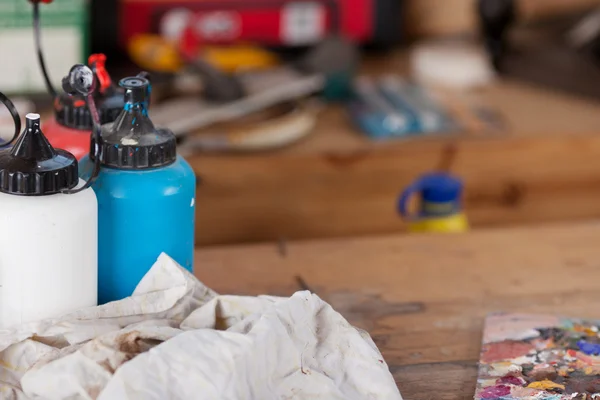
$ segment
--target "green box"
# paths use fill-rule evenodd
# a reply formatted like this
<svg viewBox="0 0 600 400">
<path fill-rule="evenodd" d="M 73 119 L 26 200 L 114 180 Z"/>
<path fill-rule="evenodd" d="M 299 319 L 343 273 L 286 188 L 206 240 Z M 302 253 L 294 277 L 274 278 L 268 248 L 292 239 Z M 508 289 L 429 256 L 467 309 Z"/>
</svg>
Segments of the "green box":
<svg viewBox="0 0 600 400">
<path fill-rule="evenodd" d="M 32 4 L 27 0 L 0 0 L 0 91 L 7 93 L 37 93 L 46 91 L 34 46 L 34 37 L 32 21 Z M 55 0 L 50 4 L 40 4 L 42 27 L 42 43 L 49 74 L 55 86 L 60 86 L 61 79 L 69 70 L 73 64 L 85 62 L 89 51 L 88 47 L 89 21 L 87 0 Z"/>
</svg>

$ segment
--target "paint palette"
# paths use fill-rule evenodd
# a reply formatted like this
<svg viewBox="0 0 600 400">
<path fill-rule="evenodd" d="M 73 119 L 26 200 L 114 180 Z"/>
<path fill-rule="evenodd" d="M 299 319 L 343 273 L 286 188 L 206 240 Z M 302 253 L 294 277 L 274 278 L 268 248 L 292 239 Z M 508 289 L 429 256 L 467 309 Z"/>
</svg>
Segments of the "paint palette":
<svg viewBox="0 0 600 400">
<path fill-rule="evenodd" d="M 486 320 L 479 369 L 475 400 L 583 400 L 600 399 L 600 321 L 588 321 L 541 315 L 507 314 L 492 314 Z"/>
</svg>

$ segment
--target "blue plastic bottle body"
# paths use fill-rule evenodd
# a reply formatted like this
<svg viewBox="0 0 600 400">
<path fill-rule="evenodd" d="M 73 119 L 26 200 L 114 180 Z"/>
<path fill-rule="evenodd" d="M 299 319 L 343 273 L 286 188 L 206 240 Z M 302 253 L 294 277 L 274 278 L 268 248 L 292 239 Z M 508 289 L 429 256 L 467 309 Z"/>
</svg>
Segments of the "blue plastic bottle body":
<svg viewBox="0 0 600 400">
<path fill-rule="evenodd" d="M 130 296 L 142 278 L 155 262 L 160 253 L 164 252 L 189 271 L 193 271 L 195 204 L 196 180 L 193 170 L 185 160 L 179 156 L 173 164 L 161 168 L 139 171 L 121 170 L 102 167 L 98 177 L 92 186 L 98 200 L 99 224 L 98 303 L 102 304 Z M 80 174 L 83 179 L 88 179 L 93 168 L 93 162 L 86 155 L 80 162 Z"/>
</svg>

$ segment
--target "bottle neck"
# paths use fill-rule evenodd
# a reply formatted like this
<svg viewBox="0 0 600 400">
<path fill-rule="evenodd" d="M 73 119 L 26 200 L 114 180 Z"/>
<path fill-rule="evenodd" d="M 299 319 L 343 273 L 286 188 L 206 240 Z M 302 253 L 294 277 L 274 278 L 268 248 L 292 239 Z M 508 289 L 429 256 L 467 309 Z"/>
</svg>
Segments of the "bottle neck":
<svg viewBox="0 0 600 400">
<path fill-rule="evenodd" d="M 154 126 L 148 115 L 150 89 L 150 85 L 139 85 L 141 86 L 125 88 L 125 102 L 123 110 L 115 122 L 115 131 L 119 131 L 133 133 L 137 135 L 141 135 L 155 130 Z"/>
<path fill-rule="evenodd" d="M 130 138 L 135 137 L 140 138 L 146 134 L 153 132 L 155 128 L 148 115 L 147 103 L 143 102 L 131 103 L 128 102 L 120 114 L 115 121 L 112 130 L 112 132 L 122 137 L 126 137 Z"/>
<path fill-rule="evenodd" d="M 143 101 L 139 102 L 126 102 L 124 106 L 124 112 L 130 114 L 140 114 L 145 117 L 148 117 L 148 105 L 147 101 Z"/>
<path fill-rule="evenodd" d="M 124 96 L 125 104 L 123 109 L 127 112 L 137 112 L 147 117 L 148 113 L 150 94 L 150 85 L 142 85 L 137 87 L 132 87 L 126 88 Z"/>
</svg>

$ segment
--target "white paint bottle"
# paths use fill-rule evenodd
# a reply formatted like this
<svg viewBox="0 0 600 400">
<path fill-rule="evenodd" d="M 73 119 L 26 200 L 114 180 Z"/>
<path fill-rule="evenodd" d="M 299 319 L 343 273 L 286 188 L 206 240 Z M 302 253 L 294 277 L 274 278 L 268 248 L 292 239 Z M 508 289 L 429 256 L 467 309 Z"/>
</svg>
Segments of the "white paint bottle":
<svg viewBox="0 0 600 400">
<path fill-rule="evenodd" d="M 29 113 L 26 117 L 26 128 L 12 148 L 0 150 L 0 328 L 47 318 L 53 318 L 72 311 L 97 304 L 97 235 L 98 229 L 96 197 L 92 189 L 84 186 L 84 182 L 78 178 L 78 162 L 71 153 L 52 147 L 40 129 L 40 115 Z"/>
</svg>

